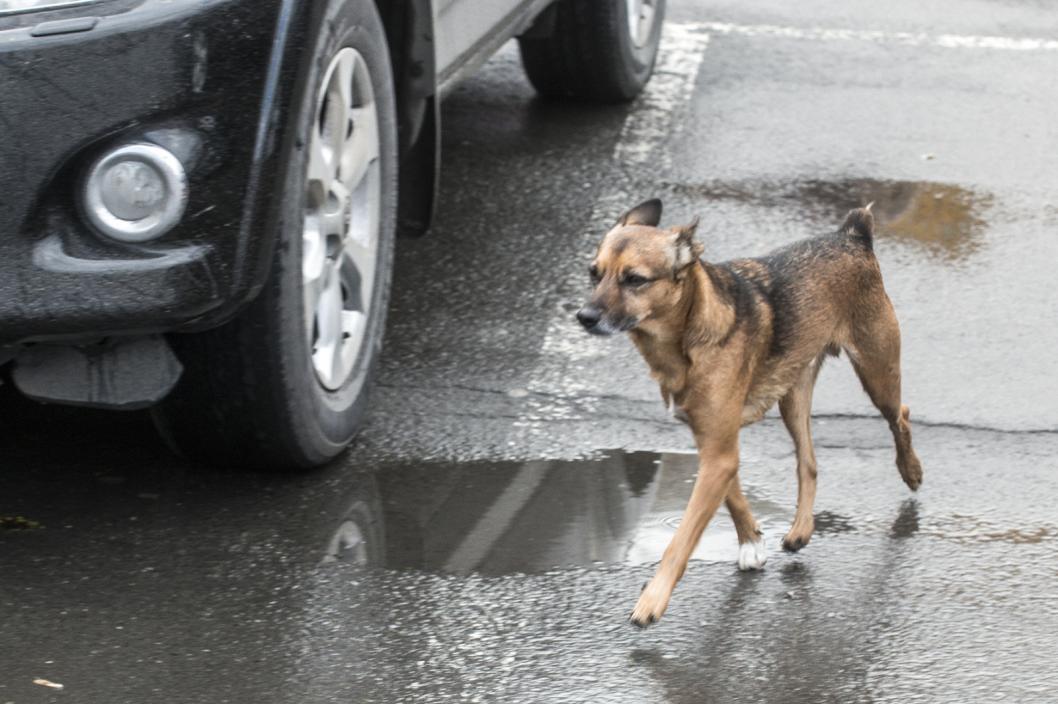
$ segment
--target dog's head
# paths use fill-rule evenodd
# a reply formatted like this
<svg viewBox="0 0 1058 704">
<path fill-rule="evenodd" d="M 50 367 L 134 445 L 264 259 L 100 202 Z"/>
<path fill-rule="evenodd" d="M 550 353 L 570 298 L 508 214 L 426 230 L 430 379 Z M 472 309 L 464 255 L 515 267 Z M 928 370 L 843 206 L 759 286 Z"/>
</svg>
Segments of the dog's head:
<svg viewBox="0 0 1058 704">
<path fill-rule="evenodd" d="M 651 199 L 625 213 L 605 236 L 589 269 L 594 289 L 590 301 L 576 313 L 578 321 L 592 334 L 608 335 L 648 325 L 651 320 L 662 318 L 680 302 L 682 286 L 689 266 L 697 263 L 703 247 L 693 238 L 698 221 L 679 227 L 659 228 L 662 206 L 660 199 Z"/>
</svg>

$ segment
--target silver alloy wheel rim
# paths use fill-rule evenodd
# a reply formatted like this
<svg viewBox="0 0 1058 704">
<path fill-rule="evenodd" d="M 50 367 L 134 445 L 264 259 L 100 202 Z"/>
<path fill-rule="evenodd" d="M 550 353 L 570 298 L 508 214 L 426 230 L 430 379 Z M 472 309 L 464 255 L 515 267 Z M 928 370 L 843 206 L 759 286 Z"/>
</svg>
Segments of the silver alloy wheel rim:
<svg viewBox="0 0 1058 704">
<path fill-rule="evenodd" d="M 376 274 L 380 224 L 380 152 L 378 118 L 369 69 L 360 53 L 351 48 L 344 48 L 333 58 L 323 76 L 309 142 L 307 184 L 302 242 L 302 269 L 304 314 L 307 340 L 318 383 L 331 391 L 341 388 L 351 376 L 364 347 Z"/>
<path fill-rule="evenodd" d="M 321 562 L 327 564 L 342 561 L 360 565 L 368 564 L 369 557 L 363 532 L 356 522 L 347 518 L 338 528 L 329 542 L 324 556 Z"/>
<path fill-rule="evenodd" d="M 656 0 L 626 0 L 627 6 L 627 14 L 629 35 L 634 45 L 638 48 L 644 47 L 650 38 L 656 15 Z"/>
</svg>

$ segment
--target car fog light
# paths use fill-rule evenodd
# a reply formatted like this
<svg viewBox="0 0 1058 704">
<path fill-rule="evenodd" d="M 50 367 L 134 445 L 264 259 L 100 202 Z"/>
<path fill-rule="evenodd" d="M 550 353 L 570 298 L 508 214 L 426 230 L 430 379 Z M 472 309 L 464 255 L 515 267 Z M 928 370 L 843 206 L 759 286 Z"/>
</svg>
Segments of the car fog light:
<svg viewBox="0 0 1058 704">
<path fill-rule="evenodd" d="M 93 164 L 86 178 L 83 197 L 85 214 L 93 226 L 106 236 L 125 242 L 143 242 L 159 237 L 177 224 L 185 210 L 188 194 L 186 173 L 179 159 L 167 150 L 154 144 L 138 143 L 121 146 L 105 154 Z"/>
</svg>

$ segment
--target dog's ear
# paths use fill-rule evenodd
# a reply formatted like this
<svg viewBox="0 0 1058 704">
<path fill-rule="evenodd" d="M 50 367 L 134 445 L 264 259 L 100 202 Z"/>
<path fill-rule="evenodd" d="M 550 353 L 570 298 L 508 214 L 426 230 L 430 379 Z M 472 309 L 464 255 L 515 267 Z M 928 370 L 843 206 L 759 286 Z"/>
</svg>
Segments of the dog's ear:
<svg viewBox="0 0 1058 704">
<path fill-rule="evenodd" d="M 674 260 L 674 270 L 678 271 L 697 261 L 704 252 L 704 246 L 694 236 L 699 223 L 697 215 L 690 223 L 674 228 L 675 235 L 674 244 L 675 249 Z"/>
<path fill-rule="evenodd" d="M 653 227 L 657 227 L 660 222 L 662 210 L 662 204 L 660 199 L 655 198 L 643 202 L 629 210 L 620 217 L 617 224 L 623 226 L 630 225 L 641 225 Z"/>
</svg>

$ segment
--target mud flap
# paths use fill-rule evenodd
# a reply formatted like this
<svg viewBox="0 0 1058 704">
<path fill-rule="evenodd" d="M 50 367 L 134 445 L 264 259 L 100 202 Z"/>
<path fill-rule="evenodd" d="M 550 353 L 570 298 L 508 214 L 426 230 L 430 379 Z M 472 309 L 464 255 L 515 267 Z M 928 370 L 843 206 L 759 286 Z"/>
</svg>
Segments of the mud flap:
<svg viewBox="0 0 1058 704">
<path fill-rule="evenodd" d="M 98 344 L 79 346 L 39 344 L 25 349 L 17 356 L 12 376 L 15 386 L 28 397 L 39 401 L 118 410 L 135 410 L 149 407 L 164 398 L 175 385 L 184 369 L 163 337 L 159 335 L 110 339 Z"/>
</svg>

